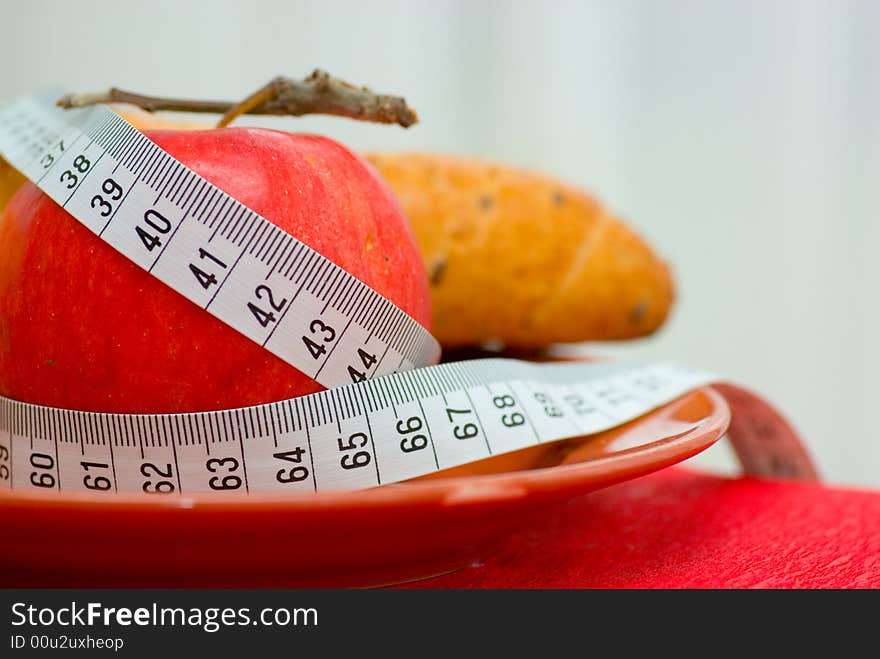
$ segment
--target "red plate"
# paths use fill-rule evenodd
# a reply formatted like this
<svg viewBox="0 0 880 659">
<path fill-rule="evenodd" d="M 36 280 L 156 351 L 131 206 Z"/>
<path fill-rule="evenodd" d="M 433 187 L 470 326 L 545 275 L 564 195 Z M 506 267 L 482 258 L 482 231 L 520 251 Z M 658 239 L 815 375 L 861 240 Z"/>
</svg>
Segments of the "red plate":
<svg viewBox="0 0 880 659">
<path fill-rule="evenodd" d="M 96 495 L 0 494 L 2 586 L 207 587 L 243 587 L 370 586 L 400 582 L 439 574 L 489 556 L 499 539 L 546 514 L 548 508 L 572 497 L 665 467 L 694 455 L 721 438 L 731 418 L 726 401 L 712 387 L 704 387 L 620 428 L 592 436 L 536 447 L 496 457 L 416 481 L 353 492 L 286 495 L 152 497 L 145 495 L 120 495 L 110 500 Z"/>
</svg>

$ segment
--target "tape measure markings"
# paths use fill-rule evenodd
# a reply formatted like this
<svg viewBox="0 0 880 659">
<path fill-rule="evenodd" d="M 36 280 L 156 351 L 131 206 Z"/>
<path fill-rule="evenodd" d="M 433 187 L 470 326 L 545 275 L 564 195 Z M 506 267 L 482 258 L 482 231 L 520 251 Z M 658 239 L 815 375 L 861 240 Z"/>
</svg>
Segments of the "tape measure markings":
<svg viewBox="0 0 880 659">
<path fill-rule="evenodd" d="M 294 399 L 254 407 L 189 414 L 149 415 L 104 414 L 43 407 L 0 398 L 0 468 L 0 487 L 68 491 L 155 491 L 184 493 L 325 490 L 370 487 L 409 478 L 529 446 L 602 431 L 632 419 L 715 378 L 708 374 L 665 364 L 533 364 L 511 360 L 491 359 L 446 364 L 395 374 Z"/>
<path fill-rule="evenodd" d="M 392 303 L 343 270 L 189 170 L 108 108 L 97 107 L 58 117 L 59 111 L 25 100 L 4 108 L 0 123 L 0 141 L 7 158 L 83 224 L 144 269 L 270 351 L 328 387 L 401 369 L 435 362 L 440 348 L 427 331 Z M 323 340 L 315 340 L 314 333 L 324 327 Z M 86 137 L 89 143 L 76 149 Z"/>
</svg>

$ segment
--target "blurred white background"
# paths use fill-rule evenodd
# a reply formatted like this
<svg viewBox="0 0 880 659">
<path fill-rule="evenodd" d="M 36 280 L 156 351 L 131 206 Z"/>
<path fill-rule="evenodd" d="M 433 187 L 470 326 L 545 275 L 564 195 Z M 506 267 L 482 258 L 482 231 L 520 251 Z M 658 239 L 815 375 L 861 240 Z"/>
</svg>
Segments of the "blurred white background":
<svg viewBox="0 0 880 659">
<path fill-rule="evenodd" d="M 404 94 L 420 113 L 422 124 L 408 131 L 331 119 L 279 120 L 287 129 L 323 132 L 353 146 L 440 150 L 480 155 L 556 175 L 593 191 L 651 239 L 675 266 L 681 294 L 673 317 L 659 337 L 601 349 L 608 352 L 670 358 L 712 370 L 758 389 L 778 404 L 802 431 L 827 481 L 880 488 L 880 379 L 878 260 L 880 200 L 880 3 L 865 1 L 674 0 L 512 1 L 507 2 L 402 0 L 377 2 L 221 0 L 207 2 L 33 1 L 0 0 L 0 100 L 56 84 L 76 91 L 93 91 L 116 85 L 145 93 L 227 99 L 238 99 L 276 75 L 304 76 L 317 66 L 380 91 Z M 734 463 L 721 443 L 695 460 L 705 467 L 731 471 Z"/>
</svg>

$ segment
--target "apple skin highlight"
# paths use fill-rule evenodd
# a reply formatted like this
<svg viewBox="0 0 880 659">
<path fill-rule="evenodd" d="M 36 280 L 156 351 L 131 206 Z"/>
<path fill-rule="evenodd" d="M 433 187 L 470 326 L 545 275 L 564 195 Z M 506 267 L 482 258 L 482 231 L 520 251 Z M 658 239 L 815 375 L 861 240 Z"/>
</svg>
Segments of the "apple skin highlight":
<svg viewBox="0 0 880 659">
<path fill-rule="evenodd" d="M 99 239 L 31 183 L 23 185 L 0 216 L 0 395 L 28 402 L 87 411 L 131 413 L 166 413 L 200 411 L 258 404 L 304 395 L 324 389 L 321 385 L 184 298 Z M 162 148 L 214 184 L 378 291 L 428 329 L 431 315 L 428 279 L 412 231 L 390 189 L 361 157 L 329 138 L 253 128 L 147 131 L 147 135 Z"/>
</svg>

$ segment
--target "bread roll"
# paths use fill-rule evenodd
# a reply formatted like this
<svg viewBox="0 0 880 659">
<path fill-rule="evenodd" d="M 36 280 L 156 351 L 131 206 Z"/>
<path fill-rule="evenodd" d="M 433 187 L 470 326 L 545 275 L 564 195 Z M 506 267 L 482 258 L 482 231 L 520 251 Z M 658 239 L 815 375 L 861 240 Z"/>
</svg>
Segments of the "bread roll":
<svg viewBox="0 0 880 659">
<path fill-rule="evenodd" d="M 446 348 L 498 342 L 513 348 L 533 348 L 559 342 L 622 339 L 647 335 L 661 326 L 669 313 L 675 292 L 669 268 L 650 246 L 595 199 L 581 191 L 550 178 L 475 159 L 433 154 L 395 153 L 371 153 L 367 156 L 394 190 L 412 224 L 430 276 L 434 314 L 433 333 Z"/>
</svg>

